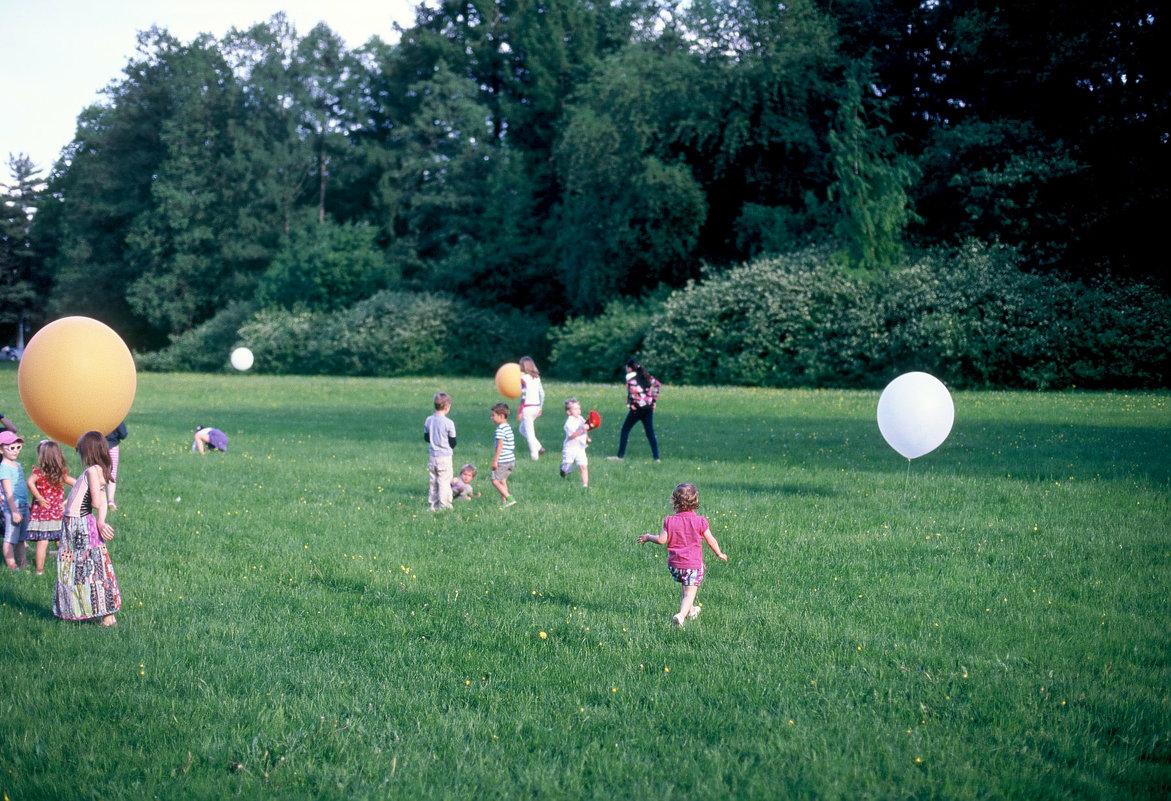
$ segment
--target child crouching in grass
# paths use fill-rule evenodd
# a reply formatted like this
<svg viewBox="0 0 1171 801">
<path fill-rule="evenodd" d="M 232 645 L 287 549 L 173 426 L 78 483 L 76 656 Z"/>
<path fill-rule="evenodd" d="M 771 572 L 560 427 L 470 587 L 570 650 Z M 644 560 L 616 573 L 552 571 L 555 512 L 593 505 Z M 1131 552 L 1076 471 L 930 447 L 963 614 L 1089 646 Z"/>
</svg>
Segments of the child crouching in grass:
<svg viewBox="0 0 1171 801">
<path fill-rule="evenodd" d="M 669 555 L 667 564 L 672 577 L 683 586 L 679 612 L 671 618 L 676 626 L 682 627 L 686 619 L 694 619 L 700 614 L 701 607 L 695 604 L 696 595 L 704 577 L 703 542 L 707 543 L 717 557 L 726 562 L 729 558 L 721 549 L 706 519 L 695 512 L 699 504 L 697 487 L 689 482 L 677 485 L 672 494 L 672 503 L 676 513 L 665 518 L 660 534 L 643 534 L 638 537 L 639 544 L 651 541 L 667 546 Z"/>
<path fill-rule="evenodd" d="M 461 468 L 458 476 L 454 477 L 451 482 L 453 500 L 459 500 L 470 501 L 475 497 L 479 497 L 481 493 L 473 489 L 472 483 L 475 479 L 477 474 L 477 469 L 474 464 L 468 463 Z"/>
</svg>

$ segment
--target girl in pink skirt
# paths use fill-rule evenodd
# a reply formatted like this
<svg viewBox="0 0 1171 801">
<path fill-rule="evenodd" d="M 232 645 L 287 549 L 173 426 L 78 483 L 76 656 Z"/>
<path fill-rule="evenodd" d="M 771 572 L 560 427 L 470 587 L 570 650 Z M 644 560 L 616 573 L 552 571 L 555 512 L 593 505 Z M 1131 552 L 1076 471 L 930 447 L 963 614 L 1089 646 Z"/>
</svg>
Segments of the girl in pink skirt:
<svg viewBox="0 0 1171 801">
<path fill-rule="evenodd" d="M 105 490 L 111 476 L 112 467 L 108 446 L 104 435 L 97 431 L 88 431 L 78 440 L 77 451 L 86 469 L 74 484 L 65 502 L 63 523 L 57 559 L 57 580 L 54 593 L 53 614 L 63 619 L 78 620 L 100 619 L 103 626 L 116 626 L 115 613 L 120 610 L 120 594 L 106 545 L 114 535 L 114 530 L 106 521 L 108 505 Z"/>
</svg>

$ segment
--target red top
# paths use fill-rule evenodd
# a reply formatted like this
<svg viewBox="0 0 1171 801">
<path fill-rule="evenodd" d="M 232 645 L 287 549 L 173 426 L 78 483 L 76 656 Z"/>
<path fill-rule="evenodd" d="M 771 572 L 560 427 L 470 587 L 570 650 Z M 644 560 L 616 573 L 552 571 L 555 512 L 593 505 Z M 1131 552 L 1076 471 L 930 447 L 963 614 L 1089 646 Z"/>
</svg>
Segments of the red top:
<svg viewBox="0 0 1171 801">
<path fill-rule="evenodd" d="M 64 504 L 64 485 L 56 486 L 52 484 L 39 468 L 34 466 L 31 471 L 35 482 L 36 489 L 45 500 L 49 506 L 43 506 L 39 503 L 34 503 L 30 510 L 30 521 L 62 521 Z"/>
<path fill-rule="evenodd" d="M 703 569 L 703 533 L 709 529 L 709 522 L 694 511 L 684 511 L 665 518 L 664 527 L 667 533 L 668 565 L 680 569 Z"/>
</svg>

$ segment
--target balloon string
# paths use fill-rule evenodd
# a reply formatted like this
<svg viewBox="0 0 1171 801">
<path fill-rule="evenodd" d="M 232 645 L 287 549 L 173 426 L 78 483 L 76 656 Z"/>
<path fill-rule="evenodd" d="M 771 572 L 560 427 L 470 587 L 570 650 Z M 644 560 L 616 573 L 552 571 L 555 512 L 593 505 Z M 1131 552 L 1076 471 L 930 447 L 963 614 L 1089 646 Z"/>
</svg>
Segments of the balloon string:
<svg viewBox="0 0 1171 801">
<path fill-rule="evenodd" d="M 907 470 L 905 479 L 904 494 L 904 503 L 906 503 L 908 494 L 910 473 L 911 471 L 911 460 L 909 457 L 907 460 Z"/>
</svg>

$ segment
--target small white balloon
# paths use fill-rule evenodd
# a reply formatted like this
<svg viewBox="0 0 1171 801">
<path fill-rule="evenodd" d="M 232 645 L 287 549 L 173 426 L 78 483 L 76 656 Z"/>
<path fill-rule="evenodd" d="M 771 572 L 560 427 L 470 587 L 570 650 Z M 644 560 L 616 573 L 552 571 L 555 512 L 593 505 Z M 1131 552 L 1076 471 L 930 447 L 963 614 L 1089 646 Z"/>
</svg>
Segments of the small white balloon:
<svg viewBox="0 0 1171 801">
<path fill-rule="evenodd" d="M 927 373 L 913 372 L 901 375 L 888 384 L 881 395 L 877 409 L 877 419 L 881 434 L 891 447 L 908 459 L 913 459 L 935 450 L 948 437 L 954 421 L 954 406 L 950 394 L 942 382 Z"/>
<path fill-rule="evenodd" d="M 253 353 L 247 348 L 243 347 L 239 347 L 232 352 L 230 359 L 232 366 L 236 369 L 242 371 L 246 371 L 253 365 L 254 359 Z"/>
</svg>

